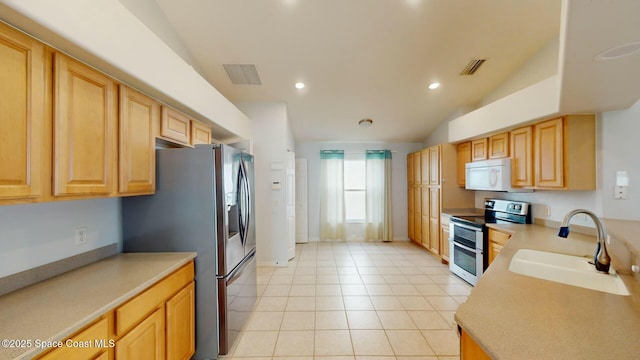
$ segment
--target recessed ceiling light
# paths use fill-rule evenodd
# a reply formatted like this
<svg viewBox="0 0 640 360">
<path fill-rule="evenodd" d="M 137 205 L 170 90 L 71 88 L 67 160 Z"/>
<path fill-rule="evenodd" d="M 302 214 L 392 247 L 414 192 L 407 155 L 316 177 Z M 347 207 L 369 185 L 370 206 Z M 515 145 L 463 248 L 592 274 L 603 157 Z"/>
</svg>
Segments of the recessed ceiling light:
<svg viewBox="0 0 640 360">
<path fill-rule="evenodd" d="M 298 89 L 303 89 L 305 86 L 305 84 L 301 82 L 297 82 L 295 85 L 295 88 Z"/>
<path fill-rule="evenodd" d="M 429 84 L 428 88 L 432 90 L 436 89 L 441 86 L 439 82 L 434 82 L 430 84 Z"/>
<path fill-rule="evenodd" d="M 366 118 L 368 119 L 363 119 L 358 122 L 358 125 L 362 127 L 368 127 L 372 125 L 373 121 L 373 120 Z"/>
<path fill-rule="evenodd" d="M 596 59 L 601 60 L 608 60 L 615 59 L 631 55 L 640 52 L 640 41 L 632 41 L 634 42 L 629 42 L 606 50 L 600 53 L 596 57 Z"/>
</svg>

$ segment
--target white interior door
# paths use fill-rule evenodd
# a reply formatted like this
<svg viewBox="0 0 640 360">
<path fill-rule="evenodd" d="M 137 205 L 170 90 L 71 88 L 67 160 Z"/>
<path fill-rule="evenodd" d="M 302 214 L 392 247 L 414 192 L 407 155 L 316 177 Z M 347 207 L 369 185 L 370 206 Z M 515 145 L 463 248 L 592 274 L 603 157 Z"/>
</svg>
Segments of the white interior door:
<svg viewBox="0 0 640 360">
<path fill-rule="evenodd" d="M 296 211 L 295 215 L 296 225 L 296 243 L 306 243 L 309 241 L 308 230 L 308 205 L 307 172 L 307 159 L 300 158 L 295 160 L 296 197 Z"/>
<path fill-rule="evenodd" d="M 287 220 L 287 235 L 288 249 L 287 254 L 289 261 L 295 257 L 296 231 L 296 198 L 295 193 L 296 179 L 295 172 L 296 174 L 295 165 L 296 160 L 294 152 L 287 152 L 286 173 L 286 198 Z"/>
</svg>

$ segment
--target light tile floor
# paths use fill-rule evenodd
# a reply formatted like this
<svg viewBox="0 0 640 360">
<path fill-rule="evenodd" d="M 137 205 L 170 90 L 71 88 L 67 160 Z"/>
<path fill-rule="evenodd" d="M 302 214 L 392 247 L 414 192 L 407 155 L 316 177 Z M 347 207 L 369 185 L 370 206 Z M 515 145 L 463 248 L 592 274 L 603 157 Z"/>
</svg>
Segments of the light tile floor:
<svg viewBox="0 0 640 360">
<path fill-rule="evenodd" d="M 258 268 L 258 300 L 255 310 L 230 353 L 224 359 L 251 360 L 388 360 L 459 360 L 459 342 L 453 317 L 458 305 L 466 300 L 472 287 L 450 273 L 448 267 L 417 245 L 407 242 L 312 242 L 297 245 L 296 257 L 286 267 Z"/>
</svg>

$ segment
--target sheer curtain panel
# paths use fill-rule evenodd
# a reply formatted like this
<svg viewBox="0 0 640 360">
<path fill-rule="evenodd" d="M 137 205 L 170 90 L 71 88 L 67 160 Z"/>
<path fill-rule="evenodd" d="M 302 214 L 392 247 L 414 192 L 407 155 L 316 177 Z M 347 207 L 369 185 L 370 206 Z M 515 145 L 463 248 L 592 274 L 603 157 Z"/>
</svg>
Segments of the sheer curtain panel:
<svg viewBox="0 0 640 360">
<path fill-rule="evenodd" d="M 366 228 L 365 239 L 370 240 L 393 241 L 392 219 L 391 198 L 391 151 L 387 150 L 366 150 Z"/>
<path fill-rule="evenodd" d="M 345 216 L 344 193 L 344 151 L 340 150 L 322 150 L 321 155 L 320 204 L 320 240 L 345 240 Z"/>
</svg>

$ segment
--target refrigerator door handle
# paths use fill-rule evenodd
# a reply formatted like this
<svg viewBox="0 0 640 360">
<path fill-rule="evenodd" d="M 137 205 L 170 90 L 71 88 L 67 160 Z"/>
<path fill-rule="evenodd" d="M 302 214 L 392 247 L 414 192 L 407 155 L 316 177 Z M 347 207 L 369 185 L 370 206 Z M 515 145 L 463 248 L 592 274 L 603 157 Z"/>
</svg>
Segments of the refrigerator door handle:
<svg viewBox="0 0 640 360">
<path fill-rule="evenodd" d="M 251 199 L 252 195 L 250 189 L 249 179 L 247 173 L 246 166 L 244 165 L 244 161 L 242 161 L 243 171 L 244 175 L 243 177 L 246 191 L 245 192 L 245 196 L 246 206 L 245 211 L 246 215 L 245 228 L 245 237 L 242 245 L 246 245 L 248 235 L 251 221 L 252 217 L 251 206 Z"/>
<path fill-rule="evenodd" d="M 244 184 L 244 178 L 243 165 L 240 159 L 238 170 L 237 192 L 238 216 L 240 239 L 242 245 L 244 248 L 244 244 L 246 235 L 246 230 L 244 218 L 245 214 L 243 194 Z"/>
</svg>

